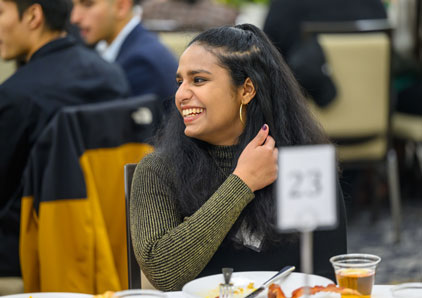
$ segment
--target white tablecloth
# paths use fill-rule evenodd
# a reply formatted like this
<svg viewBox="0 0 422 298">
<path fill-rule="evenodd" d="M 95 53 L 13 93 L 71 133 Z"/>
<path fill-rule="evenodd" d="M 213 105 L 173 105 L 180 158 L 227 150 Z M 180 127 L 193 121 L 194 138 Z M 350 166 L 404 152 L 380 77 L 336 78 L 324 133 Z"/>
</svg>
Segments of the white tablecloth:
<svg viewBox="0 0 422 298">
<path fill-rule="evenodd" d="M 372 293 L 371 298 L 393 298 L 391 291 L 391 287 L 393 286 L 387 285 L 375 285 Z"/>
<path fill-rule="evenodd" d="M 14 298 L 27 298 L 31 296 L 38 298 L 77 298 L 89 298 L 93 296 L 91 295 L 80 294 L 74 293 L 36 293 L 31 295 L 31 293 L 27 293 L 23 294 L 18 294 L 7 296 L 3 296 L 1 297 Z M 373 291 L 371 298 L 393 298 L 391 292 L 391 286 L 387 285 L 375 285 Z M 167 292 L 167 298 L 188 298 L 180 291 L 176 291 L 174 292 Z"/>
<path fill-rule="evenodd" d="M 393 286 L 385 285 L 375 285 L 372 293 L 371 298 L 393 298 L 391 292 L 391 287 Z M 167 292 L 167 297 L 170 298 L 186 298 L 182 292 L 180 291 L 176 291 L 178 292 Z"/>
</svg>

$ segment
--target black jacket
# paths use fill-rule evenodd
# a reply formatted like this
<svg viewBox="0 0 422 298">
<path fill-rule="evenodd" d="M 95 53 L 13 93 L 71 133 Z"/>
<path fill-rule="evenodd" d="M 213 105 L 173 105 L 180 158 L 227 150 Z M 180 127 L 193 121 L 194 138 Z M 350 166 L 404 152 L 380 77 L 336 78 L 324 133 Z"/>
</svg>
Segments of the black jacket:
<svg viewBox="0 0 422 298">
<path fill-rule="evenodd" d="M 351 21 L 365 19 L 383 19 L 387 18 L 386 12 L 381 0 L 273 0 L 270 5 L 269 12 L 264 25 L 264 31 L 281 53 L 292 70 L 295 76 L 308 95 L 310 95 L 317 105 L 324 107 L 331 103 L 334 99 L 336 95 L 336 89 L 330 75 L 325 71 L 326 67 L 325 56 L 322 49 L 315 38 L 306 41 L 302 41 L 302 23 L 311 21 L 332 22 Z"/>
<path fill-rule="evenodd" d="M 264 31 L 279 50 L 284 57 L 288 56 L 295 45 L 301 41 L 301 23 L 307 21 L 331 21 L 335 22 L 365 19 L 383 19 L 387 18 L 385 9 L 381 0 L 272 0 L 266 20 L 265 19 Z"/>
<path fill-rule="evenodd" d="M 48 122 L 61 107 L 110 100 L 125 97 L 129 94 L 128 84 L 121 69 L 117 66 L 107 63 L 94 52 L 78 44 L 70 37 L 65 37 L 50 42 L 35 52 L 27 64 L 19 68 L 17 72 L 0 86 L 0 244 L 0 276 L 9 276 L 20 275 L 18 256 L 18 245 L 20 200 L 22 193 L 21 177 L 29 155 L 30 149 Z"/>
<path fill-rule="evenodd" d="M 156 94 L 162 100 L 166 100 L 173 98 L 177 88 L 175 79 L 177 67 L 177 61 L 170 52 L 158 39 L 154 34 L 148 31 L 139 23 L 129 34 L 124 41 L 116 58 L 116 62 L 120 65 L 124 71 L 130 85 L 132 94 L 134 96 L 148 94 Z"/>
</svg>

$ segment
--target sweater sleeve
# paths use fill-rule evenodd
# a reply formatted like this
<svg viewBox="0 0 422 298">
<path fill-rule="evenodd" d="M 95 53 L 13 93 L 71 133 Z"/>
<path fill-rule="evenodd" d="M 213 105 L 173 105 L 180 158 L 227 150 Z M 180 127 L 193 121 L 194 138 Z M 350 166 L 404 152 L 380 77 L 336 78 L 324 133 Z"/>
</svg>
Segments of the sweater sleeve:
<svg viewBox="0 0 422 298">
<path fill-rule="evenodd" d="M 175 187 L 170 178 L 168 167 L 156 154 L 152 153 L 144 158 L 136 168 L 132 187 L 130 211 L 131 233 L 136 257 L 145 275 L 156 288 L 167 291 L 180 290 L 184 284 L 193 279 L 200 273 L 210 260 L 216 251 L 242 211 L 254 197 L 254 193 L 250 189 L 239 177 L 233 174 L 229 176 L 203 206 L 190 217 L 182 218 L 175 203 Z"/>
</svg>

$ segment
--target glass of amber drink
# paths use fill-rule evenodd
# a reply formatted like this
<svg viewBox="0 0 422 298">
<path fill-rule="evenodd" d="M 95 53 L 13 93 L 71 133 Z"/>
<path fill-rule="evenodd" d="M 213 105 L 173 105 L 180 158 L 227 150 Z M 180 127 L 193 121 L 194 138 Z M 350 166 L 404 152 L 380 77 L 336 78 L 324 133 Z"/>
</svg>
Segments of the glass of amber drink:
<svg viewBox="0 0 422 298">
<path fill-rule="evenodd" d="M 345 254 L 332 257 L 330 261 L 334 267 L 337 283 L 340 287 L 349 288 L 357 291 L 363 296 L 349 295 L 343 295 L 342 298 L 370 298 L 375 277 L 376 268 L 381 259 L 379 256 L 368 254 Z"/>
</svg>

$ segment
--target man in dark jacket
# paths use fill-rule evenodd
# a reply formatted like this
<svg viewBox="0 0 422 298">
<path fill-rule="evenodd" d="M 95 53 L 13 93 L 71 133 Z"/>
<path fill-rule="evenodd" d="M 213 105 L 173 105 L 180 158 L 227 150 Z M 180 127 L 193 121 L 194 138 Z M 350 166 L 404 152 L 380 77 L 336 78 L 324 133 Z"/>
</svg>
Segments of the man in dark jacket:
<svg viewBox="0 0 422 298">
<path fill-rule="evenodd" d="M 110 62 L 117 62 L 123 69 L 130 84 L 132 95 L 140 95 L 150 93 L 156 94 L 160 99 L 165 100 L 173 97 L 176 90 L 175 76 L 177 64 L 175 59 L 168 49 L 161 43 L 155 35 L 147 30 L 141 25 L 139 13 L 136 9 L 137 0 L 74 0 L 74 5 L 71 17 L 71 22 L 79 27 L 81 35 L 87 44 L 94 45 L 103 58 Z"/>
<path fill-rule="evenodd" d="M 20 203 L 22 192 L 22 183 L 21 178 L 32 146 L 48 122 L 61 107 L 110 100 L 125 97 L 129 94 L 129 87 L 121 69 L 104 61 L 95 52 L 78 45 L 71 37 L 67 36 L 64 29 L 70 14 L 72 0 L 0 0 L 0 55 L 4 60 L 21 59 L 26 62 L 18 71 L 0 86 L 0 258 L 0 276 L 20 276 L 18 249 Z"/>
</svg>

